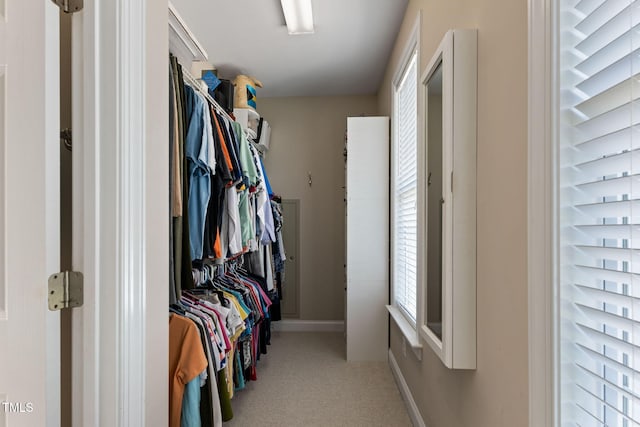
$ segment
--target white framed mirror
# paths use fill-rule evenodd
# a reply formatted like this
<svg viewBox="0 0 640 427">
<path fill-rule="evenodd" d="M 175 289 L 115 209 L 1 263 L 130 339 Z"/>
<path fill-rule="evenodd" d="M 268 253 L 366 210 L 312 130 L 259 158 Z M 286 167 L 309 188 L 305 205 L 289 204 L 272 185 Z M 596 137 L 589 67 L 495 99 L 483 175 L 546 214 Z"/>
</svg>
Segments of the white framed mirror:
<svg viewBox="0 0 640 427">
<path fill-rule="evenodd" d="M 452 369 L 475 369 L 476 365 L 476 176 L 477 70 L 477 30 L 449 30 L 422 74 L 421 88 L 424 111 L 424 128 L 423 132 L 426 172 L 425 195 L 424 258 L 424 300 L 420 334 L 446 366 Z"/>
</svg>

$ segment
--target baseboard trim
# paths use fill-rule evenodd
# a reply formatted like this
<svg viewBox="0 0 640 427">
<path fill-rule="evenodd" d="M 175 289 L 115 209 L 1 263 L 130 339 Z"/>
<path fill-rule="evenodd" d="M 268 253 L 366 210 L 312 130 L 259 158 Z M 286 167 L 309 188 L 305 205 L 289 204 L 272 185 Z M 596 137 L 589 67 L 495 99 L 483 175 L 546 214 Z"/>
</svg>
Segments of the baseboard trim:
<svg viewBox="0 0 640 427">
<path fill-rule="evenodd" d="M 393 374 L 408 411 L 412 424 L 416 427 L 427 427 L 420 413 L 416 403 L 404 378 L 397 362 L 390 348 L 388 354 L 389 365 Z"/>
<path fill-rule="evenodd" d="M 311 320 L 285 319 L 286 320 L 276 321 L 271 323 L 273 331 L 292 332 L 344 332 L 344 321 L 333 321 Z"/>
</svg>

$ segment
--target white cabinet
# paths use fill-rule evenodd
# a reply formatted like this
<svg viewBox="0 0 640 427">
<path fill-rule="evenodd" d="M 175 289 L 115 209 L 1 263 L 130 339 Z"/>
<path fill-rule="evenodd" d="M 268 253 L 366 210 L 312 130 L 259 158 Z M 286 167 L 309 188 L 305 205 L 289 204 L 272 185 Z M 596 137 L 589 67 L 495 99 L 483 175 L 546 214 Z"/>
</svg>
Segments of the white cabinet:
<svg viewBox="0 0 640 427">
<path fill-rule="evenodd" d="M 476 126 L 477 104 L 477 30 L 450 30 L 445 36 L 422 76 L 426 165 L 426 223 L 423 227 L 425 243 L 424 300 L 420 333 L 447 367 L 454 369 L 475 369 L 476 365 Z"/>
<path fill-rule="evenodd" d="M 386 362 L 388 353 L 388 318 L 385 306 L 388 302 L 389 288 L 388 280 L 389 168 L 389 117 L 348 117 L 347 122 L 346 199 L 347 230 L 346 234 L 346 317 L 347 361 L 377 360 Z"/>
</svg>

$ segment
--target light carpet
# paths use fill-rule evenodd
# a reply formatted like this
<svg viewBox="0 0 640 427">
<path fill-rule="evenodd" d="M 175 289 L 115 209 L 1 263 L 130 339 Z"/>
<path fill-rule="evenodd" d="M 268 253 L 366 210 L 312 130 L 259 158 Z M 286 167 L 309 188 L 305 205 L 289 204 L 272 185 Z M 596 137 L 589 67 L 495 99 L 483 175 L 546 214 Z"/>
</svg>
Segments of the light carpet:
<svg viewBox="0 0 640 427">
<path fill-rule="evenodd" d="M 236 393 L 232 401 L 234 418 L 224 425 L 235 427 L 268 426 L 349 426 L 382 426 L 391 427 L 411 426 L 411 422 L 387 362 L 347 362 L 345 358 L 345 341 L 342 333 L 315 332 L 274 332 L 267 355 L 262 355 L 257 368 L 258 381 L 248 383 L 245 389 Z"/>
</svg>

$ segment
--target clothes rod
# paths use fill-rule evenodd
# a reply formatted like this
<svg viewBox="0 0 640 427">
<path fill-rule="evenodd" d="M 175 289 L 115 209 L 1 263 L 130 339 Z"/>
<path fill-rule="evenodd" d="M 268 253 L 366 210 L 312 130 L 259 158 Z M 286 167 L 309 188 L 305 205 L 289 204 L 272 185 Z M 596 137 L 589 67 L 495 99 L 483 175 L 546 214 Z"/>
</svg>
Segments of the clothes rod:
<svg viewBox="0 0 640 427">
<path fill-rule="evenodd" d="M 230 121 L 235 123 L 235 120 L 212 98 L 208 92 L 203 91 L 201 83 L 197 80 L 183 67 L 182 72 L 185 81 L 187 81 L 194 89 L 199 91 L 213 106 L 216 110 Z"/>
</svg>

